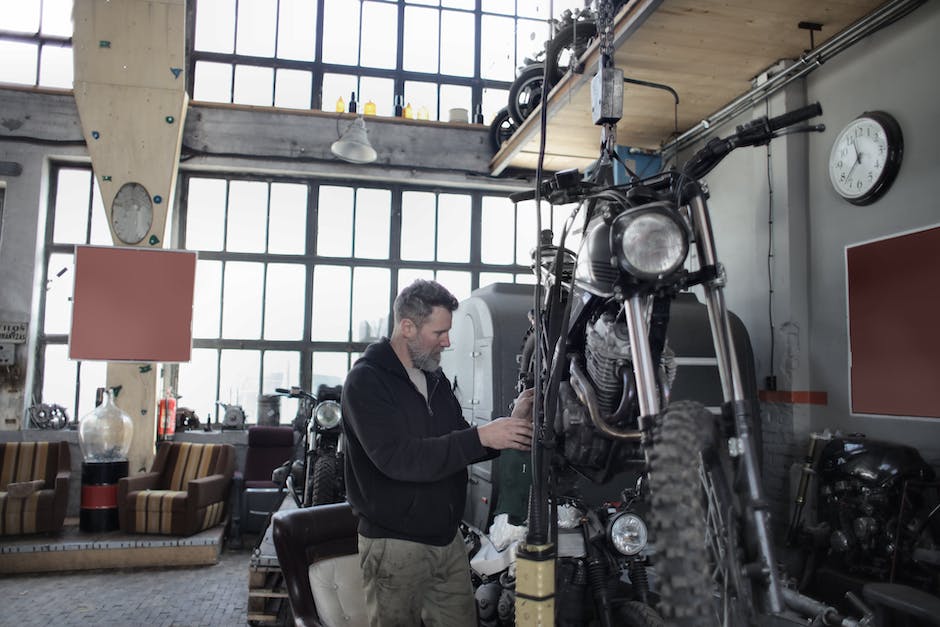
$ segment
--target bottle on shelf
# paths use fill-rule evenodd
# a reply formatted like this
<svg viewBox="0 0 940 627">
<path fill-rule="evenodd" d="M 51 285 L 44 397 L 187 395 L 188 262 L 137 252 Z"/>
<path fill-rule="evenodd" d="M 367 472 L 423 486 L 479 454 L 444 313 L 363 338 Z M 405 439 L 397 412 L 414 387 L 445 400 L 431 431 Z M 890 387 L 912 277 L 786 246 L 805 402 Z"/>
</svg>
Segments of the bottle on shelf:
<svg viewBox="0 0 940 627">
<path fill-rule="evenodd" d="M 478 104 L 475 109 L 473 120 L 473 124 L 484 124 L 484 119 L 482 109 L 482 105 Z"/>
<path fill-rule="evenodd" d="M 403 100 L 403 96 L 397 94 L 394 98 L 394 117 L 403 117 L 403 108 L 402 104 Z"/>
<path fill-rule="evenodd" d="M 356 95 L 354 91 L 352 91 L 348 107 L 348 113 L 356 113 L 358 108 L 358 104 L 356 100 Z"/>
<path fill-rule="evenodd" d="M 410 102 L 408 103 L 407 103 L 403 111 L 403 113 L 404 117 L 410 119 L 414 119 L 414 113 Z"/>
<path fill-rule="evenodd" d="M 345 112 L 345 102 L 341 95 L 337 100 L 335 106 L 335 111 L 338 112 Z"/>
<path fill-rule="evenodd" d="M 429 120 L 429 113 L 428 108 L 422 105 L 418 110 L 417 115 L 417 119 L 422 120 Z"/>
<path fill-rule="evenodd" d="M 372 100 L 368 100 L 364 106 L 364 111 L 363 111 L 365 115 L 376 115 L 376 105 Z"/>
</svg>

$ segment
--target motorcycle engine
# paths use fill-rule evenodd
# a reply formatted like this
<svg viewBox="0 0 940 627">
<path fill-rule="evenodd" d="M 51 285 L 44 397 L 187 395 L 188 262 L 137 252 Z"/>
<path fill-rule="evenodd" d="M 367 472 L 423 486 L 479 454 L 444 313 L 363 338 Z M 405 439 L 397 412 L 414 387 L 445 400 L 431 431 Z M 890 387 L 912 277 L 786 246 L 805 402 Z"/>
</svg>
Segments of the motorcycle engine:
<svg viewBox="0 0 940 627">
<path fill-rule="evenodd" d="M 585 361 L 587 373 L 594 384 L 599 407 L 604 416 L 610 415 L 617 407 L 623 392 L 623 378 L 620 374 L 623 368 L 629 364 L 630 345 L 627 327 L 623 322 L 618 323 L 613 315 L 605 313 L 587 328 L 585 347 Z"/>
</svg>

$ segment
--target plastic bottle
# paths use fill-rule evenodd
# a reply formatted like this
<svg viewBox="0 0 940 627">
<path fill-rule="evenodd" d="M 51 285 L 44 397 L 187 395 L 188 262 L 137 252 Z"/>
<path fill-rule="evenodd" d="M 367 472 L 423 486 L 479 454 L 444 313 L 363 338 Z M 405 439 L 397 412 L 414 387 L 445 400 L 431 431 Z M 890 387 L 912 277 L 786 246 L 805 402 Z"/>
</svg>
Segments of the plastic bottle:
<svg viewBox="0 0 940 627">
<path fill-rule="evenodd" d="M 354 91 L 352 91 L 350 99 L 348 109 L 348 113 L 357 113 L 358 104 L 356 100 L 356 96 Z"/>
<path fill-rule="evenodd" d="M 345 104 L 344 100 L 341 95 L 337 100 L 335 106 L 335 111 L 338 112 L 345 112 Z"/>
<path fill-rule="evenodd" d="M 417 119 L 422 120 L 429 120 L 429 112 L 426 107 L 422 105 L 418 110 Z"/>
<path fill-rule="evenodd" d="M 484 124 L 484 117 L 482 111 L 482 105 L 478 104 L 475 110 L 473 118 L 473 124 Z"/>
<path fill-rule="evenodd" d="M 376 115 L 376 105 L 372 100 L 368 100 L 364 106 L 364 115 Z"/>
<path fill-rule="evenodd" d="M 414 119 L 414 113 L 411 105 L 409 101 L 405 107 L 403 111 L 403 113 L 404 117 L 410 119 Z"/>
</svg>

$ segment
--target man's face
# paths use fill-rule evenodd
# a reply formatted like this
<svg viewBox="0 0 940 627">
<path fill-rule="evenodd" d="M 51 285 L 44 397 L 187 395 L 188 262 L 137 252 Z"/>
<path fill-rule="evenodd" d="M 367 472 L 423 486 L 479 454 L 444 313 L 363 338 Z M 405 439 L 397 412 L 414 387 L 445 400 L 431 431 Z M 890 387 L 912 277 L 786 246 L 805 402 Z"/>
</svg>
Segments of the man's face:
<svg viewBox="0 0 940 627">
<path fill-rule="evenodd" d="M 452 323 L 452 313 L 443 307 L 435 306 L 432 310 L 431 314 L 422 326 L 418 327 L 412 322 L 406 335 L 408 351 L 413 363 L 414 367 L 430 372 L 436 370 L 440 364 L 440 357 L 443 350 L 450 346 L 449 333 Z"/>
</svg>

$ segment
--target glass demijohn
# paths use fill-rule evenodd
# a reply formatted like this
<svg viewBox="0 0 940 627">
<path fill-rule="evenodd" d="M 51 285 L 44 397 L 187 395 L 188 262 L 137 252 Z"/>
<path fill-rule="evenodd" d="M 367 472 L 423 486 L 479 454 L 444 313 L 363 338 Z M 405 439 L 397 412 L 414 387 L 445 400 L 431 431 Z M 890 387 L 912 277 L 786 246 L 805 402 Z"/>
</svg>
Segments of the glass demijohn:
<svg viewBox="0 0 940 627">
<path fill-rule="evenodd" d="M 81 418 L 79 425 L 79 439 L 83 457 L 85 462 L 104 462 L 125 460 L 131 444 L 133 424 L 129 416 L 113 403 L 112 390 L 105 390 L 102 396 L 102 402 L 92 411 Z"/>
</svg>

